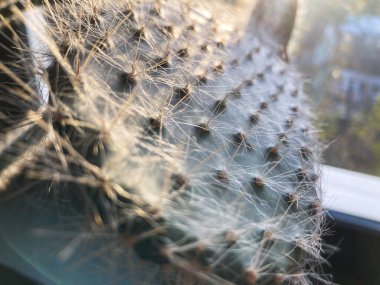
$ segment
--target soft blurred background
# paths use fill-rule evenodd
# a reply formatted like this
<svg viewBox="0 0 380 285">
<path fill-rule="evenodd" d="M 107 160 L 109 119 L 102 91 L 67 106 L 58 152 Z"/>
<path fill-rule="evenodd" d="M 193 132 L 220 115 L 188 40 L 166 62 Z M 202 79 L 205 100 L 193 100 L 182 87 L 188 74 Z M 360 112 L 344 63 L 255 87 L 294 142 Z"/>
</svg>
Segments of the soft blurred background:
<svg viewBox="0 0 380 285">
<path fill-rule="evenodd" d="M 354 181 L 362 181 L 355 186 L 356 196 L 364 195 L 365 191 L 371 191 L 379 197 L 380 189 L 378 182 L 371 184 L 366 181 L 375 181 L 375 177 L 363 176 L 357 172 L 380 176 L 380 0 L 299 0 L 300 7 L 295 32 L 292 38 L 290 49 L 292 59 L 307 79 L 305 86 L 314 110 L 321 137 L 327 146 L 324 156 L 325 164 L 355 171 L 348 173 Z M 333 274 L 333 282 L 345 285 L 380 285 L 380 219 L 364 219 L 358 216 L 331 211 L 328 220 L 329 233 L 325 237 L 325 242 L 338 247 L 333 254 L 325 253 L 330 265 L 324 266 L 324 273 Z M 347 199 L 346 209 L 356 206 L 355 195 Z M 380 199 L 373 203 L 380 209 Z M 369 205 L 368 212 L 377 210 Z M 354 180 L 359 175 L 363 180 Z"/>
<path fill-rule="evenodd" d="M 306 85 L 316 111 L 322 138 L 329 144 L 324 157 L 326 164 L 376 175 L 380 175 L 380 22 L 380 0 L 300 0 L 300 9 L 296 32 L 293 36 L 291 50 L 293 59 L 300 69 L 310 81 Z"/>
</svg>

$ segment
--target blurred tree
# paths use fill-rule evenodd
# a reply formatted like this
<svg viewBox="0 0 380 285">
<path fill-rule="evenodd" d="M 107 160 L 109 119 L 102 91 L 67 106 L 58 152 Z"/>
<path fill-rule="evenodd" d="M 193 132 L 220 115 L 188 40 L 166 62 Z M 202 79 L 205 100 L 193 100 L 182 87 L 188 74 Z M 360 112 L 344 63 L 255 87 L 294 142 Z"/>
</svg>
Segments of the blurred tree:
<svg viewBox="0 0 380 285">
<path fill-rule="evenodd" d="M 306 86 L 318 112 L 318 117 L 322 124 L 323 138 L 330 145 L 325 154 L 327 164 L 349 169 L 380 175 L 380 100 L 374 101 L 380 94 L 380 26 L 380 2 L 376 0 L 305 0 L 301 2 L 303 6 L 303 14 L 299 18 L 296 26 L 301 27 L 297 37 L 293 38 L 293 56 L 302 72 L 312 79 Z"/>
</svg>

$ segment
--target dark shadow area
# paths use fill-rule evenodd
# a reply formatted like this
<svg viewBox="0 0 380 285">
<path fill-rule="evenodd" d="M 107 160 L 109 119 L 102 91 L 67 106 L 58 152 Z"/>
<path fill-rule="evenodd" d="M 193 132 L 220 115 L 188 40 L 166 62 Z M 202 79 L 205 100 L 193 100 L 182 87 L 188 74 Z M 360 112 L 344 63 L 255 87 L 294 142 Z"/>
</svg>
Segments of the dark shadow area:
<svg viewBox="0 0 380 285">
<path fill-rule="evenodd" d="M 0 285 L 50 285 L 49 280 L 45 278 L 31 266 L 18 255 L 0 235 Z M 35 281 L 39 279 L 39 282 Z"/>
<path fill-rule="evenodd" d="M 329 259 L 332 267 L 324 266 L 324 272 L 333 275 L 333 281 L 338 284 L 345 285 L 380 285 L 380 224 L 340 213 L 332 212 L 328 222 L 330 230 L 332 234 L 324 237 L 325 243 L 336 246 L 339 248 Z"/>
<path fill-rule="evenodd" d="M 7 267 L 0 264 L 0 285 L 43 285 L 41 284 L 36 282 L 24 276 L 20 273 L 12 269 Z"/>
</svg>

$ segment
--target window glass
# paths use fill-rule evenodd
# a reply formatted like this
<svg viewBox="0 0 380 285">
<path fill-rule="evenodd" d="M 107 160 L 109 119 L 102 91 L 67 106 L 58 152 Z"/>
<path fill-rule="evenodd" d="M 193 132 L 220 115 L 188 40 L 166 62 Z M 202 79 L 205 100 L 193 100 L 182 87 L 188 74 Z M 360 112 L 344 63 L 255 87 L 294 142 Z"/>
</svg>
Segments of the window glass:
<svg viewBox="0 0 380 285">
<path fill-rule="evenodd" d="M 309 82 L 305 85 L 314 106 L 321 131 L 321 136 L 328 146 L 324 156 L 326 164 L 376 175 L 380 175 L 380 52 L 380 2 L 376 0 L 301 0 L 297 26 L 297 31 L 293 36 L 291 51 L 294 60 Z"/>
</svg>

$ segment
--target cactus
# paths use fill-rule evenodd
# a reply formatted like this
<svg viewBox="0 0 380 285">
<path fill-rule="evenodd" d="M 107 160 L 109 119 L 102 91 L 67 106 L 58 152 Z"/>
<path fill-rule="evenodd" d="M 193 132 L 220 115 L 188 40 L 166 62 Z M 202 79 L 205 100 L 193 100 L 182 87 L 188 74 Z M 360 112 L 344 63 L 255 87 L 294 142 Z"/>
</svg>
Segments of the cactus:
<svg viewBox="0 0 380 285">
<path fill-rule="evenodd" d="M 314 279 L 322 279 L 315 270 L 320 260 L 322 223 L 323 217 L 317 180 L 320 151 L 302 90 L 302 80 L 283 54 L 278 54 L 287 44 L 289 34 L 281 33 L 282 38 L 275 40 L 275 32 L 265 32 L 265 21 L 256 16 L 271 8 L 258 4 L 247 26 L 223 24 L 212 2 L 184 1 L 143 1 L 73 0 L 60 3 L 43 2 L 47 32 L 42 32 L 40 27 L 29 25 L 46 47 L 49 67 L 44 70 L 33 62 L 33 49 L 29 50 L 31 58 L 9 69 L 9 64 L 0 63 L 1 70 L 17 84 L 3 84 L 1 100 L 15 107 L 18 98 L 26 103 L 10 113 L 1 105 L 3 135 L 0 156 L 1 225 L 6 229 L 4 235 L 9 242 L 58 284 L 94 284 L 88 277 L 99 273 L 107 284 L 307 284 Z M 86 278 L 74 280 L 62 268 L 71 263 Z M 13 7 L 10 11 L 21 21 L 27 21 L 21 11 Z M 49 95 L 46 103 L 42 98 L 47 89 Z M 29 70 L 25 76 L 17 77 L 24 70 Z M 17 70 L 23 64 L 29 68 Z"/>
</svg>

